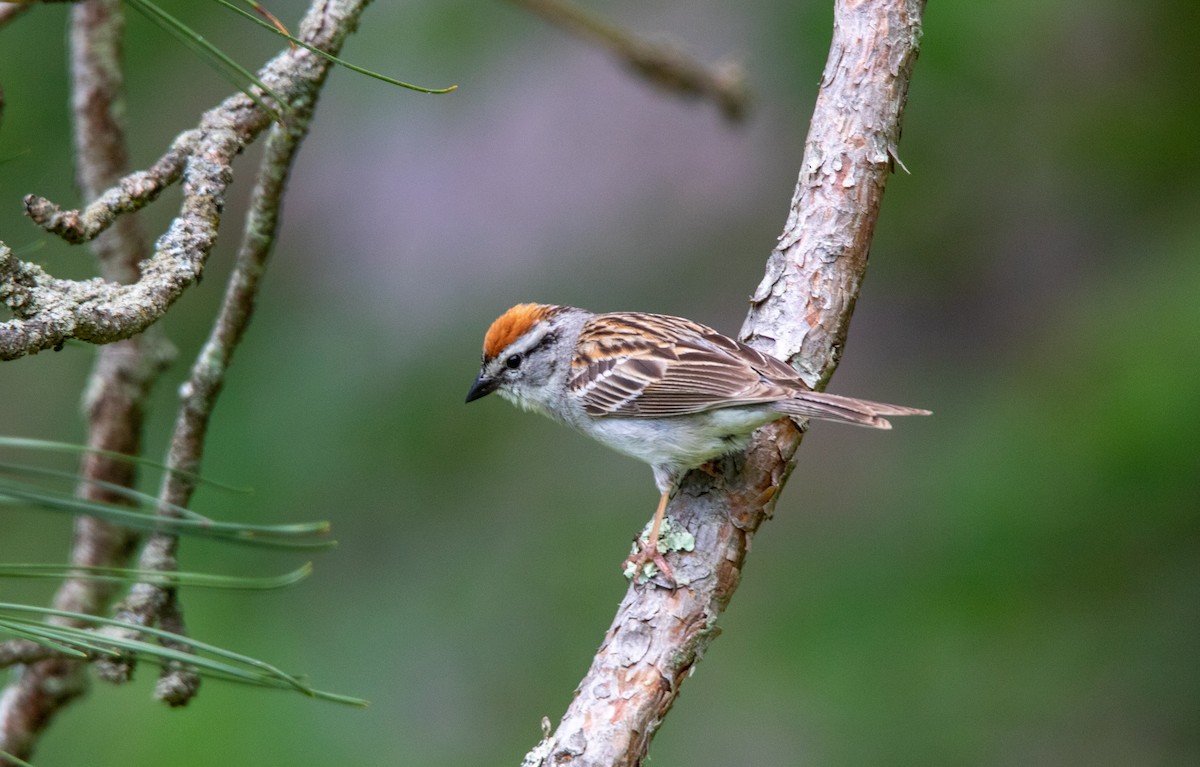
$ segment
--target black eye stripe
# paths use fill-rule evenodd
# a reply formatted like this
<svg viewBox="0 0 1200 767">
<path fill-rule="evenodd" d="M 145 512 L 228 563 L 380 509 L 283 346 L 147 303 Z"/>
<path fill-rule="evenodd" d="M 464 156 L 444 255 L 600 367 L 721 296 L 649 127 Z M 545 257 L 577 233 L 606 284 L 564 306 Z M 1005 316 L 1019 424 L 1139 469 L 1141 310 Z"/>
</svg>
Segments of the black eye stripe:
<svg viewBox="0 0 1200 767">
<path fill-rule="evenodd" d="M 509 366 L 509 361 L 515 357 L 522 361 L 528 356 L 536 352 L 540 349 L 555 342 L 557 338 L 557 334 L 552 332 L 543 336 L 534 344 L 529 348 L 522 352 L 516 352 L 504 357 L 500 357 L 488 359 L 485 356 L 484 364 L 496 364 L 492 361 L 498 358 L 504 360 L 504 367 L 514 369 L 520 365 L 520 361 L 514 366 Z"/>
</svg>

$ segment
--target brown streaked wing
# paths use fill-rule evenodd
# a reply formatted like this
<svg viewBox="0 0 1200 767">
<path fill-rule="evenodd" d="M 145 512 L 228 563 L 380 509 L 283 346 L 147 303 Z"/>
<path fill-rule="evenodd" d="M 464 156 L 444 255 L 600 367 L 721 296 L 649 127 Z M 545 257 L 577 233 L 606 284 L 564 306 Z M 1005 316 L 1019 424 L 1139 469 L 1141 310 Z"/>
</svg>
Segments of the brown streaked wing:
<svg viewBox="0 0 1200 767">
<path fill-rule="evenodd" d="M 703 325 L 673 316 L 635 313 L 612 313 L 597 316 L 583 328 L 572 364 L 571 388 L 582 396 L 587 413 L 594 416 L 665 417 L 695 413 L 748 401 L 770 401 L 788 397 L 791 389 L 799 384 L 798 376 L 785 363 L 762 354 Z"/>
</svg>

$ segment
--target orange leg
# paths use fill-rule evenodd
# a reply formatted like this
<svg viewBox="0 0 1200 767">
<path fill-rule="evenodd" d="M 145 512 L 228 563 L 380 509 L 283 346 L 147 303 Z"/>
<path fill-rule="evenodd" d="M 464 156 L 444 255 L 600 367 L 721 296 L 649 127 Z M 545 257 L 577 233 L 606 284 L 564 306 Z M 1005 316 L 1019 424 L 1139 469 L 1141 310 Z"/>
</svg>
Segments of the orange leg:
<svg viewBox="0 0 1200 767">
<path fill-rule="evenodd" d="M 656 552 L 665 511 L 670 495 L 669 491 L 662 493 L 655 513 L 653 519 L 649 536 L 648 548 L 652 551 Z"/>
</svg>

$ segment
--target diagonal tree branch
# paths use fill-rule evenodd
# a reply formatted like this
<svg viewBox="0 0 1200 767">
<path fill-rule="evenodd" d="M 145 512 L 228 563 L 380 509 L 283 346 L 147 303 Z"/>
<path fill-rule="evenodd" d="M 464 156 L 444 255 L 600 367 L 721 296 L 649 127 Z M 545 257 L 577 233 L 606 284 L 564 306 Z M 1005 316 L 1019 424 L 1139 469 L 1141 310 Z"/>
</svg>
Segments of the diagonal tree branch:
<svg viewBox="0 0 1200 767">
<path fill-rule="evenodd" d="M 837 0 L 832 44 L 815 109 L 798 182 L 783 235 L 770 257 L 741 338 L 795 365 L 815 388 L 822 388 L 837 366 L 867 261 L 868 250 L 884 186 L 892 167 L 911 71 L 916 58 L 924 0 Z M 558 728 L 527 755 L 522 765 L 591 767 L 641 765 L 654 734 L 675 701 L 681 685 L 718 632 L 716 622 L 736 590 L 752 536 L 773 511 L 775 500 L 791 469 L 803 432 L 786 420 L 761 429 L 744 455 L 724 460 L 715 473 L 690 473 L 668 511 L 696 537 L 695 552 L 672 558 L 680 589 L 631 586 Z"/>
</svg>

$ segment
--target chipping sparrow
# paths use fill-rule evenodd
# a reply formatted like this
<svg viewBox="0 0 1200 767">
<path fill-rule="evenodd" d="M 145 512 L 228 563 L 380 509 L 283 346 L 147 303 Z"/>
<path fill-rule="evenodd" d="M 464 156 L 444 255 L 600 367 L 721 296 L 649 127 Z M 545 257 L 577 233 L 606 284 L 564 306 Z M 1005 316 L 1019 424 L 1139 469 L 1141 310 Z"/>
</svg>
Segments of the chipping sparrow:
<svg viewBox="0 0 1200 767">
<path fill-rule="evenodd" d="M 593 313 L 579 308 L 538 304 L 519 304 L 495 320 L 484 337 L 482 367 L 465 400 L 470 402 L 494 392 L 519 406 L 567 424 L 615 450 L 650 464 L 661 495 L 647 543 L 629 561 L 638 566 L 653 561 L 673 583 L 672 571 L 657 548 L 666 503 L 684 474 L 715 458 L 743 449 L 754 429 L 785 417 L 824 419 L 889 430 L 890 424 L 883 416 L 927 415 L 930 411 L 873 402 L 811 391 L 791 366 L 693 321 L 678 317 L 638 312 Z"/>
</svg>

